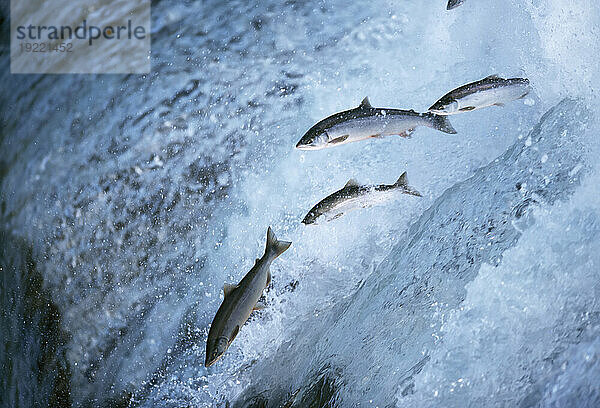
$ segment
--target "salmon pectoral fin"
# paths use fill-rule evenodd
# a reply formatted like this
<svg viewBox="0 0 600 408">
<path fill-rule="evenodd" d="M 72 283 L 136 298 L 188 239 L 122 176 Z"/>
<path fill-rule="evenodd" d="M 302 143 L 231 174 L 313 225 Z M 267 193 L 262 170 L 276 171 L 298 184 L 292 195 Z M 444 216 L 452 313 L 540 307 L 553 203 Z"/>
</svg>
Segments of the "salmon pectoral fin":
<svg viewBox="0 0 600 408">
<path fill-rule="evenodd" d="M 330 219 L 330 221 L 332 221 L 339 218 L 340 217 L 344 215 L 343 211 L 342 213 L 339 213 Z"/>
<path fill-rule="evenodd" d="M 267 280 L 265 288 L 266 288 L 270 285 L 271 281 L 271 274 L 269 269 L 267 276 Z"/>
<path fill-rule="evenodd" d="M 329 142 L 331 144 L 338 144 L 344 142 L 347 138 L 348 140 L 349 135 L 347 134 L 342 136 L 341 136 L 334 139 Z"/>
<path fill-rule="evenodd" d="M 267 307 L 265 303 L 260 301 L 258 302 L 257 302 L 253 309 L 253 311 L 256 311 L 265 309 Z"/>
<path fill-rule="evenodd" d="M 229 337 L 229 344 L 231 344 L 239 332 L 240 327 L 238 324 L 233 330 L 230 336 Z"/>
<path fill-rule="evenodd" d="M 236 289 L 237 285 L 231 284 L 224 284 L 223 290 L 224 292 L 224 297 L 226 297 L 228 296 Z"/>
</svg>

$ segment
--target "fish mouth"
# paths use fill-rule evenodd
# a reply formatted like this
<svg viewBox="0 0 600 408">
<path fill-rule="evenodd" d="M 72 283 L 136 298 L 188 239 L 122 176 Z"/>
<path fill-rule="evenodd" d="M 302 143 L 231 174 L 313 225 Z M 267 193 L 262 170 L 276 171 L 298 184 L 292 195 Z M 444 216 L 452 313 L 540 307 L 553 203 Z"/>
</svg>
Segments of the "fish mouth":
<svg viewBox="0 0 600 408">
<path fill-rule="evenodd" d="M 315 137 L 309 130 L 300 140 L 296 145 L 296 148 L 302 150 L 319 150 L 328 147 L 329 137 L 326 131 L 319 134 Z"/>
<path fill-rule="evenodd" d="M 211 366 L 215 363 L 222 357 L 224 353 L 222 354 L 213 359 L 209 359 L 208 356 L 205 361 L 205 367 L 207 367 L 207 368 Z"/>
<path fill-rule="evenodd" d="M 313 143 L 308 144 L 301 141 L 296 144 L 296 148 L 300 150 L 318 150 L 322 149 L 326 147 L 326 144 L 321 145 Z"/>
<path fill-rule="evenodd" d="M 205 361 L 205 367 L 209 367 L 221 358 L 225 353 L 231 343 L 228 338 L 224 336 L 221 336 L 217 338 L 216 342 L 210 344 L 210 346 L 207 344 L 206 356 Z"/>
<path fill-rule="evenodd" d="M 437 110 L 433 110 L 428 112 L 439 116 L 451 116 L 456 114 L 463 113 L 462 111 L 449 111 Z M 449 132 L 448 133 L 454 134 L 457 132 Z"/>
<path fill-rule="evenodd" d="M 314 224 L 315 222 L 315 220 L 307 215 L 301 222 L 306 225 Z"/>
<path fill-rule="evenodd" d="M 314 211 L 311 209 L 312 210 L 308 212 L 301 222 L 302 223 L 306 225 L 313 224 L 316 222 L 317 217 Z"/>
<path fill-rule="evenodd" d="M 439 103 L 436 103 L 434 104 L 428 108 L 428 112 L 440 115 L 443 115 L 448 114 L 447 107 Z"/>
<path fill-rule="evenodd" d="M 434 109 L 430 108 L 429 110 L 428 108 L 428 112 L 438 115 L 449 115 L 449 112 L 444 111 L 439 109 Z"/>
<path fill-rule="evenodd" d="M 442 109 L 444 108 L 437 105 L 432 105 L 432 106 L 428 108 L 428 112 L 430 112 L 436 114 L 440 114 L 444 113 Z"/>
<path fill-rule="evenodd" d="M 461 112 L 458 108 L 458 102 L 455 100 L 447 103 L 442 103 L 438 102 L 432 105 L 428 110 L 428 112 L 438 115 L 445 116 L 452 115 Z"/>
<path fill-rule="evenodd" d="M 327 146 L 320 146 L 318 147 L 310 145 L 304 145 L 300 146 L 295 147 L 300 150 L 310 151 L 317 150 L 321 150 L 325 148 Z"/>
<path fill-rule="evenodd" d="M 302 150 L 316 150 L 316 148 L 311 145 L 303 144 L 302 142 L 298 142 L 298 143 L 296 146 L 297 149 Z"/>
</svg>

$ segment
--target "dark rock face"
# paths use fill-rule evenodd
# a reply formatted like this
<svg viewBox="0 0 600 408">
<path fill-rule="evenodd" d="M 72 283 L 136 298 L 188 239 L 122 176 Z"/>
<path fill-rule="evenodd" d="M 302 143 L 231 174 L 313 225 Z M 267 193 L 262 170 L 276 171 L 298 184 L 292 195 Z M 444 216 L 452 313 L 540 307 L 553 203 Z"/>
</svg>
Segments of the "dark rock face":
<svg viewBox="0 0 600 408">
<path fill-rule="evenodd" d="M 66 355 L 69 337 L 62 325 L 60 312 L 43 285 L 43 280 L 32 257 L 31 250 L 21 240 L 0 231 L 0 300 L 3 307 L 0 316 L 0 329 L 3 339 L 3 351 L 0 355 L 0 366 L 3 372 L 0 396 L 0 405 L 8 407 L 46 406 L 59 407 L 70 407 L 72 402 L 70 385 L 71 371 Z"/>
</svg>

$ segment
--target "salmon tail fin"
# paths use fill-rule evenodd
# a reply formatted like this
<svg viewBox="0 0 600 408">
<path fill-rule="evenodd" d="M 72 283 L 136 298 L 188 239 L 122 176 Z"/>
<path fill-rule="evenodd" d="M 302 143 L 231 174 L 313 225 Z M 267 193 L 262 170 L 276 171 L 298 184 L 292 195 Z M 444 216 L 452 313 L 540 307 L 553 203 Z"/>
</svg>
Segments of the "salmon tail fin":
<svg viewBox="0 0 600 408">
<path fill-rule="evenodd" d="M 405 171 L 398 179 L 393 185 L 397 187 L 400 188 L 404 191 L 404 193 L 421 197 L 422 195 L 416 190 L 408 185 L 407 175 Z"/>
<path fill-rule="evenodd" d="M 272 227 L 268 227 L 265 254 L 269 256 L 269 258 L 274 259 L 279 256 L 289 248 L 292 243 L 287 241 L 278 241 L 277 238 L 271 228 Z"/>
<path fill-rule="evenodd" d="M 451 10 L 463 4 L 464 0 L 449 0 L 447 4 L 447 10 Z"/>
<path fill-rule="evenodd" d="M 447 115 L 439 115 L 431 113 L 425 114 L 429 117 L 431 125 L 434 129 L 450 134 L 455 134 L 457 133 L 451 124 Z"/>
</svg>

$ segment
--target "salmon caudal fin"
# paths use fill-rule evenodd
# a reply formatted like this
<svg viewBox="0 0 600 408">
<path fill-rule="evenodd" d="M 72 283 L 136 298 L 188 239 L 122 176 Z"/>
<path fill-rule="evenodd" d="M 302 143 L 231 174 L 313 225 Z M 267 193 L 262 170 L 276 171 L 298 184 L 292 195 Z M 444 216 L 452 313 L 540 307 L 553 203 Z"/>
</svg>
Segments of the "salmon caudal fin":
<svg viewBox="0 0 600 408">
<path fill-rule="evenodd" d="M 451 10 L 463 4 L 464 0 L 449 0 L 447 4 L 447 10 Z"/>
<path fill-rule="evenodd" d="M 422 195 L 417 191 L 408 185 L 407 175 L 405 171 L 394 184 L 395 187 L 401 188 L 404 192 L 404 193 L 421 197 Z"/>
<path fill-rule="evenodd" d="M 265 253 L 269 258 L 274 259 L 276 258 L 288 249 L 292 243 L 287 241 L 278 241 L 274 233 L 270 227 L 268 227 L 267 235 L 267 239 Z"/>
<path fill-rule="evenodd" d="M 431 113 L 425 114 L 430 118 L 431 127 L 442 132 L 450 134 L 455 134 L 457 133 L 449 121 L 448 116 L 444 115 L 439 115 Z"/>
</svg>

